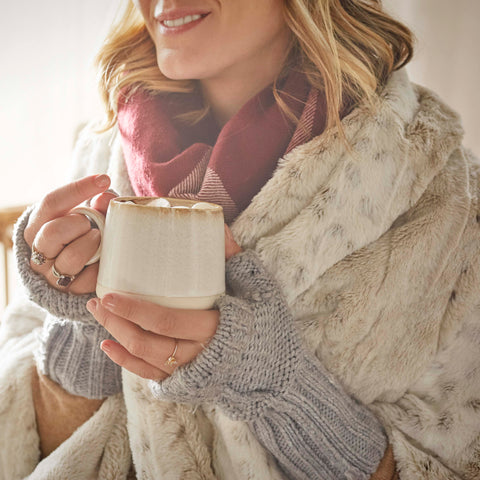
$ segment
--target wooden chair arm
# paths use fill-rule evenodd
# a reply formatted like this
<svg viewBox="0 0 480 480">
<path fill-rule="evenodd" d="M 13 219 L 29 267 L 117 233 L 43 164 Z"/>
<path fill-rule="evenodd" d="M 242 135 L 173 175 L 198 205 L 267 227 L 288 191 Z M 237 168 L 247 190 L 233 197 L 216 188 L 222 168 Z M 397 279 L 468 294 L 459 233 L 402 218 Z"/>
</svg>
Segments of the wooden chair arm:
<svg viewBox="0 0 480 480">
<path fill-rule="evenodd" d="M 20 206 L 16 206 L 0 208 L 0 242 L 4 244 L 7 249 L 12 248 L 12 239 L 13 227 L 15 223 L 20 216 L 28 206 L 24 205 Z"/>
<path fill-rule="evenodd" d="M 0 241 L 3 245 L 4 255 L 4 271 L 5 293 L 5 305 L 8 305 L 9 295 L 9 286 L 8 263 L 8 251 L 12 248 L 13 244 L 12 238 L 13 232 L 13 227 L 16 221 L 28 206 L 26 205 L 21 205 L 17 206 L 5 207 L 0 208 Z"/>
</svg>

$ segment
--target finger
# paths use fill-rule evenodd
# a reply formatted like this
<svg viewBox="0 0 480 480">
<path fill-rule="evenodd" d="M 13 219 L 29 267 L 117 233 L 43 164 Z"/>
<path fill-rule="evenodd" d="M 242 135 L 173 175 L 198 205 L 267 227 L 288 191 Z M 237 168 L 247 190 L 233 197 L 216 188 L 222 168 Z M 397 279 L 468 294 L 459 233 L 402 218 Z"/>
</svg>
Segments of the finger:
<svg viewBox="0 0 480 480">
<path fill-rule="evenodd" d="M 30 247 L 34 238 L 43 224 L 56 218 L 64 215 L 73 208 L 86 200 L 107 189 L 110 184 L 110 178 L 106 175 L 89 176 L 68 184 L 53 191 L 46 195 L 35 210 L 33 211 L 28 224 L 24 232 L 24 237 Z"/>
<path fill-rule="evenodd" d="M 48 283 L 59 291 L 72 293 L 77 295 L 91 293 L 95 292 L 96 284 L 96 280 L 98 273 L 98 263 L 87 267 L 78 274 L 77 274 L 72 282 L 66 286 L 62 286 L 57 283 L 58 279 L 53 273 L 53 261 L 47 272 L 43 274 Z M 59 274 L 65 275 L 67 273 L 56 269 Z"/>
<path fill-rule="evenodd" d="M 159 381 L 163 380 L 168 377 L 169 374 L 132 355 L 121 345 L 111 340 L 106 340 L 101 343 L 101 348 L 111 360 L 120 366 L 145 379 L 149 379 Z"/>
<path fill-rule="evenodd" d="M 109 191 L 100 194 L 95 196 L 91 201 L 90 206 L 104 215 L 106 214 L 110 201 L 118 196 L 117 194 L 109 190 Z"/>
<path fill-rule="evenodd" d="M 225 259 L 227 260 L 233 256 L 241 252 L 242 252 L 242 248 L 237 244 L 233 237 L 233 235 L 230 229 L 227 225 L 228 224 L 224 224 L 225 232 Z"/>
<path fill-rule="evenodd" d="M 177 349 L 175 356 L 178 365 L 182 365 L 191 361 L 199 354 L 203 348 L 198 342 L 183 341 L 155 334 L 151 332 L 144 330 L 134 323 L 126 319 L 116 315 L 106 309 L 99 303 L 98 299 L 92 299 L 87 303 L 87 307 L 92 314 L 101 325 L 132 355 L 143 360 L 161 370 L 167 372 L 172 372 L 174 367 L 166 365 L 166 361 L 173 353 L 177 344 Z"/>
<path fill-rule="evenodd" d="M 104 296 L 101 302 L 104 307 L 113 313 L 129 320 L 144 329 L 156 334 L 179 339 L 197 341 L 195 342 L 207 343 L 215 333 L 219 322 L 219 313 L 215 310 L 198 310 L 176 309 L 164 307 L 156 304 L 117 294 L 109 294 Z"/>
<path fill-rule="evenodd" d="M 98 273 L 98 264 L 86 267 L 85 264 L 97 249 L 100 242 L 100 233 L 96 230 L 91 230 L 86 234 L 65 247 L 57 258 L 41 267 L 47 266 L 49 268 L 42 273 L 50 285 L 61 291 L 67 291 L 77 294 L 90 293 L 95 291 L 96 284 L 96 280 Z M 65 285 L 59 284 L 59 279 L 53 272 L 54 267 L 58 274 L 66 276 L 74 277 L 73 280 Z M 90 268 L 96 265 L 96 268 Z"/>
<path fill-rule="evenodd" d="M 79 274 L 71 284 L 68 290 L 71 293 L 77 295 L 82 295 L 91 293 L 95 292 L 98 274 L 99 267 L 99 263 L 97 261 L 96 263 L 85 267 L 83 271 Z"/>
<path fill-rule="evenodd" d="M 54 259 L 64 248 L 67 245 L 77 238 L 81 237 L 91 230 L 91 226 L 89 221 L 84 215 L 67 215 L 55 219 L 48 222 L 43 225 L 35 237 L 33 243 L 36 249 L 49 259 Z M 31 266 L 33 270 L 39 273 L 45 272 L 51 267 L 51 263 L 47 263 L 43 265 L 38 265 L 31 262 Z"/>
<path fill-rule="evenodd" d="M 88 261 L 95 253 L 100 245 L 101 235 L 97 229 L 91 229 L 82 236 L 76 239 L 63 248 L 56 258 L 54 263 L 57 270 L 65 274 L 72 275 L 76 275 L 82 271 Z"/>
</svg>

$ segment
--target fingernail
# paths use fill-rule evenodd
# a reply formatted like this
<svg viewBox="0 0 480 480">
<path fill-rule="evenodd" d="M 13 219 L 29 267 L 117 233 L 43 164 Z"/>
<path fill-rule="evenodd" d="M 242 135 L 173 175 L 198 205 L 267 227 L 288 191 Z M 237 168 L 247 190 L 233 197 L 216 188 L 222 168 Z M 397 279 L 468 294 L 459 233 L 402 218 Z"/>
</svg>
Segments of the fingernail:
<svg viewBox="0 0 480 480">
<path fill-rule="evenodd" d="M 109 189 L 104 192 L 106 193 L 110 193 L 114 195 L 119 196 L 119 193 L 117 192 L 113 189 Z"/>
<path fill-rule="evenodd" d="M 90 313 L 94 313 L 96 311 L 97 307 L 97 299 L 90 299 L 87 303 L 86 305 L 87 309 Z"/>
<path fill-rule="evenodd" d="M 102 351 L 104 351 L 106 353 L 110 353 L 111 351 L 110 345 L 104 341 L 105 342 L 102 342 L 100 346 Z"/>
<path fill-rule="evenodd" d="M 106 294 L 102 299 L 102 305 L 108 308 L 113 308 L 115 307 L 115 303 L 113 295 L 109 294 Z"/>
<path fill-rule="evenodd" d="M 94 181 L 97 186 L 100 187 L 105 187 L 109 185 L 110 180 L 108 176 L 104 174 L 102 174 L 96 176 Z"/>
</svg>

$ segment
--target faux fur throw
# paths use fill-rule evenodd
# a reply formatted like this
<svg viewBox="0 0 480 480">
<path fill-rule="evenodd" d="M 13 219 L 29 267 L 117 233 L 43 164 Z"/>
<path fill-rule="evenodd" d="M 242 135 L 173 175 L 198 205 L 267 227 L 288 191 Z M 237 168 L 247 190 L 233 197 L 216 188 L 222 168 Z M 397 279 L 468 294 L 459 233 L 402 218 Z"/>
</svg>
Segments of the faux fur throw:
<svg viewBox="0 0 480 480">
<path fill-rule="evenodd" d="M 463 132 L 457 116 L 430 91 L 410 84 L 405 72 L 397 72 L 392 77 L 371 111 L 367 106 L 358 107 L 342 121 L 353 153 L 334 135 L 321 135 L 282 158 L 273 176 L 231 227 L 239 244 L 256 250 L 282 287 L 303 338 L 331 372 L 340 379 L 352 395 L 375 410 L 388 430 L 401 479 L 475 479 L 480 471 L 480 417 L 477 406 L 480 393 L 480 314 L 477 308 L 480 298 L 480 221 L 478 201 L 478 163 L 461 145 Z M 127 412 L 136 428 L 132 440 L 139 465 L 153 465 L 147 454 L 142 453 L 140 438 L 144 434 L 156 445 L 178 446 L 185 425 L 192 421 L 201 428 L 201 411 L 191 412 L 174 404 L 155 404 L 142 380 L 129 376 L 126 380 Z M 217 472 L 240 471 L 260 447 L 246 428 L 207 408 L 205 412 L 214 427 L 213 464 Z M 152 432 L 148 420 L 155 411 L 168 422 L 168 430 Z M 161 471 L 176 471 L 179 479 L 189 464 L 175 461 L 156 466 Z M 277 478 L 267 472 L 268 454 L 261 468 L 235 478 Z"/>
<path fill-rule="evenodd" d="M 231 226 L 235 238 L 242 246 L 256 250 L 281 287 L 305 342 L 352 395 L 372 408 L 386 426 L 401 480 L 478 480 L 480 473 L 480 288 L 480 258 L 479 163 L 462 145 L 462 131 L 458 117 L 434 93 L 410 83 L 404 71 L 394 73 L 371 111 L 366 105 L 357 107 L 342 120 L 353 151 L 348 150 L 340 138 L 327 132 L 292 150 L 280 160 L 272 176 Z M 259 444 L 245 423 L 231 420 L 208 404 L 196 409 L 153 399 L 147 382 L 124 372 L 124 395 L 130 444 L 138 478 L 267 480 L 283 478 L 271 456 Z M 105 171 L 111 175 L 113 187 L 123 195 L 132 193 L 119 139 L 114 132 L 98 139 L 85 132 L 76 151 L 76 176 Z M 22 455 L 35 457 L 26 435 Z M 0 429 L 0 445 L 8 448 L 9 440 Z M 4 405 L 6 416 L 15 399 Z"/>
<path fill-rule="evenodd" d="M 301 120 L 297 127 L 287 118 L 277 104 L 271 85 L 249 101 L 220 131 L 211 113 L 193 125 L 180 121 L 179 115 L 202 109 L 201 95 L 197 92 L 177 94 L 152 95 L 140 90 L 118 106 L 118 120 L 129 176 L 136 194 L 142 196 L 165 196 L 204 200 L 222 205 L 227 223 L 231 222 L 250 202 L 252 198 L 272 175 L 278 160 L 284 153 L 320 134 L 323 130 L 325 122 L 325 102 L 322 94 L 310 86 L 304 74 L 293 72 L 280 85 L 280 96 L 294 115 Z"/>
</svg>

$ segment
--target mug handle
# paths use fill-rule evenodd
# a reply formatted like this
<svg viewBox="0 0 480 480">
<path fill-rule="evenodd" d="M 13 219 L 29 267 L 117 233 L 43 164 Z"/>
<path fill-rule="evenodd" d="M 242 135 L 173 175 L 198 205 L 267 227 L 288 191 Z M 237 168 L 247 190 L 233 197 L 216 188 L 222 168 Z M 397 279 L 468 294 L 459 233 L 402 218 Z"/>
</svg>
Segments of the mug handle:
<svg viewBox="0 0 480 480">
<path fill-rule="evenodd" d="M 99 212 L 93 208 L 81 206 L 73 208 L 69 213 L 81 214 L 87 217 L 89 221 L 95 224 L 100 232 L 102 238 L 103 240 L 103 236 L 105 224 L 105 217 Z M 99 261 L 101 253 L 102 239 L 98 248 L 94 255 L 91 258 L 84 266 L 87 266 Z"/>
</svg>

